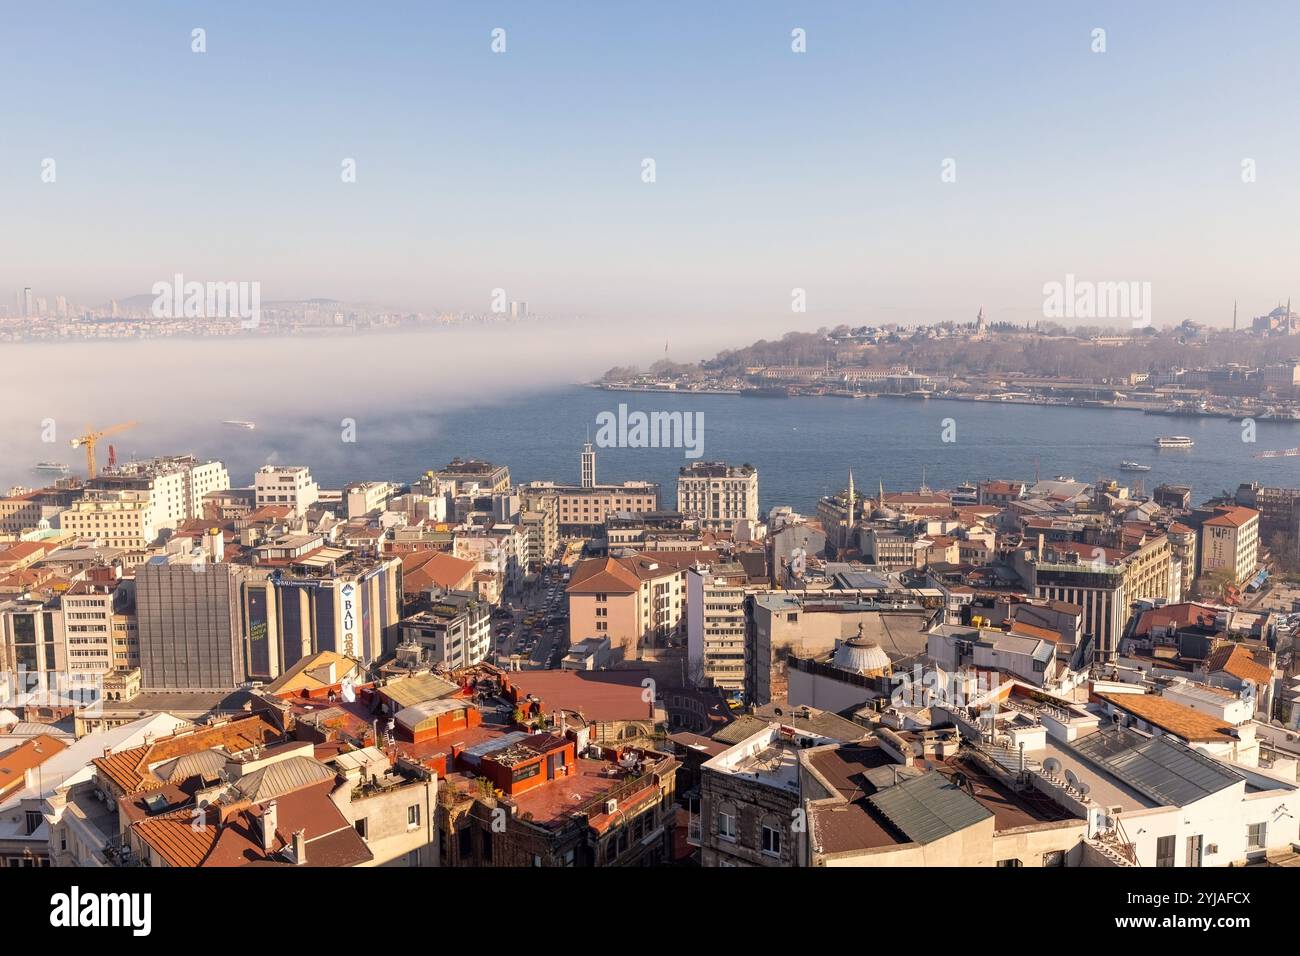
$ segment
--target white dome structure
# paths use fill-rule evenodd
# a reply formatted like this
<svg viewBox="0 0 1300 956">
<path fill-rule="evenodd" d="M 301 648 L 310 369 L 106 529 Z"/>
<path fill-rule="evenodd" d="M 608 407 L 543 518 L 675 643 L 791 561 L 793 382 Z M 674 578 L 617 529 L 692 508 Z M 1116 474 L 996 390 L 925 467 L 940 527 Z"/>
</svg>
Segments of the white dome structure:
<svg viewBox="0 0 1300 956">
<path fill-rule="evenodd" d="M 891 672 L 892 664 L 886 652 L 877 644 L 864 636 L 862 624 L 859 624 L 858 634 L 853 638 L 840 644 L 835 650 L 832 660 L 833 665 L 842 670 L 863 675 L 886 675 Z"/>
</svg>

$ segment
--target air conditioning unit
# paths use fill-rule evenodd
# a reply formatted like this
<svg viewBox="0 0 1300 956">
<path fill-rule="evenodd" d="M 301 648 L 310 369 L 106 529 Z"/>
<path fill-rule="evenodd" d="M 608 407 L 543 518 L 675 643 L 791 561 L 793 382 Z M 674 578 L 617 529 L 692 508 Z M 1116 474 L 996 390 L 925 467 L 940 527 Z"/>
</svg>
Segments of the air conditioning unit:
<svg viewBox="0 0 1300 956">
<path fill-rule="evenodd" d="M 612 814 L 618 811 L 618 801 L 615 799 L 609 799 L 604 802 L 604 812 L 607 814 Z"/>
</svg>

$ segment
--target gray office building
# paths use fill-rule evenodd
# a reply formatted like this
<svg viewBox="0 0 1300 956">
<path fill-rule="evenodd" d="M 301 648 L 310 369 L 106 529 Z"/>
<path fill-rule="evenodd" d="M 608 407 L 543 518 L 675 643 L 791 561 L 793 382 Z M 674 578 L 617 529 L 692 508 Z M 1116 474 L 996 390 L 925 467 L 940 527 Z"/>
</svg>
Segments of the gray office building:
<svg viewBox="0 0 1300 956">
<path fill-rule="evenodd" d="M 135 579 L 142 689 L 213 691 L 232 689 L 247 679 L 243 651 L 240 585 L 245 569 L 230 564 L 205 562 L 199 557 L 186 555 L 154 557 L 139 568 Z"/>
</svg>

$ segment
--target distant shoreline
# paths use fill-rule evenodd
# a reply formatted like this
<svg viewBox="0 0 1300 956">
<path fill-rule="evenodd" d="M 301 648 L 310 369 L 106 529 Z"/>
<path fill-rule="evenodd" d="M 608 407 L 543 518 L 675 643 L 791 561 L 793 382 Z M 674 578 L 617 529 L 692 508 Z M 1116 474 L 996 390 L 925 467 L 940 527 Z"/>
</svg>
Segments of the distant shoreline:
<svg viewBox="0 0 1300 956">
<path fill-rule="evenodd" d="M 1144 403 L 1118 401 L 1110 403 L 1091 401 L 1079 403 L 1046 400 L 981 398 L 969 395 L 926 393 L 907 393 L 803 394 L 776 395 L 772 394 L 745 396 L 744 390 L 711 388 L 691 389 L 595 382 L 588 382 L 585 387 L 621 393 L 669 394 L 680 396 L 706 395 L 719 396 L 758 397 L 773 399 L 789 398 L 874 400 L 879 399 L 904 399 L 914 401 L 928 401 L 932 400 L 975 403 L 986 405 L 1011 405 L 1086 410 L 1117 411 L 1132 411 L 1156 416 L 1176 418 L 1242 420 L 1249 418 L 1259 423 L 1300 425 L 1300 419 L 1260 417 L 1259 413 L 1216 411 L 1172 411 L 1166 408 L 1154 408 Z"/>
</svg>

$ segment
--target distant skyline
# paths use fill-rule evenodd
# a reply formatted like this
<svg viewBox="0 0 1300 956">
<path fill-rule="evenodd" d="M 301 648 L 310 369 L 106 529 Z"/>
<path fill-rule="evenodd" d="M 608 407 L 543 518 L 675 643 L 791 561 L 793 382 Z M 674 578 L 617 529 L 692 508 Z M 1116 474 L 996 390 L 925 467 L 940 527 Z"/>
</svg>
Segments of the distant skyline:
<svg viewBox="0 0 1300 956">
<path fill-rule="evenodd" d="M 667 334 L 735 343 L 821 325 L 968 321 L 981 304 L 990 320 L 1022 324 L 1042 317 L 1043 284 L 1074 275 L 1095 281 L 1150 282 L 1155 326 L 1191 320 L 1229 327 L 1235 299 L 1244 322 L 1295 296 L 1298 132 L 1284 115 L 1300 88 L 1295 48 L 1300 11 L 1293 3 L 1224 4 L 776 4 L 521 4 L 394 4 L 377 9 L 293 3 L 190 6 L 142 2 L 124 10 L 70 2 L 10 10 L 0 40 L 9 94 L 0 146 L 0 286 L 7 302 L 24 287 L 91 305 L 142 294 L 176 272 L 206 281 L 260 281 L 265 301 L 329 298 L 414 311 L 487 312 L 494 288 L 544 314 L 585 316 L 605 335 L 641 339 L 652 320 Z M 791 312 L 792 289 L 806 290 L 807 313 Z M 806 30 L 807 53 L 791 51 L 793 29 Z M 506 53 L 491 52 L 493 29 L 505 29 Z M 205 30 L 206 53 L 191 52 L 193 29 Z M 655 183 L 642 182 L 643 159 L 655 160 Z M 356 182 L 341 181 L 344 161 L 356 160 Z M 1105 29 L 1105 53 L 1093 52 L 1095 28 Z M 946 159 L 955 161 L 956 181 L 943 182 Z"/>
</svg>

